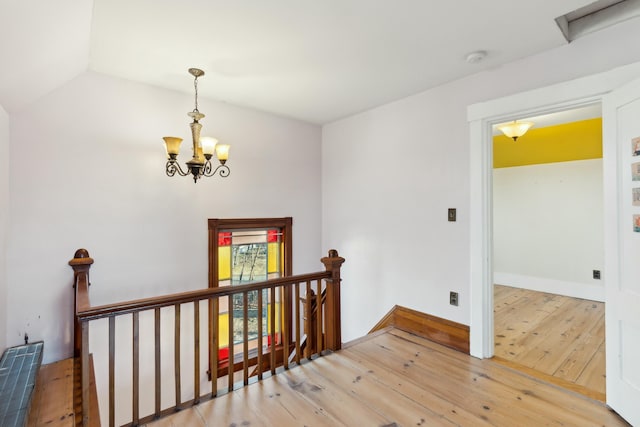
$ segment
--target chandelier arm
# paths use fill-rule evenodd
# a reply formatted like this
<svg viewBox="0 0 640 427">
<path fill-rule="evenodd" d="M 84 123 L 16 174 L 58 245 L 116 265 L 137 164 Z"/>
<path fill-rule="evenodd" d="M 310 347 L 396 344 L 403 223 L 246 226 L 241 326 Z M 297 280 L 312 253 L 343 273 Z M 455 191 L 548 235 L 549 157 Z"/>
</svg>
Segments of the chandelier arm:
<svg viewBox="0 0 640 427">
<path fill-rule="evenodd" d="M 214 169 L 212 169 L 212 166 L 210 161 L 208 161 L 203 170 L 202 176 L 211 177 L 217 174 L 221 177 L 225 177 L 229 176 L 230 172 L 230 169 L 225 165 L 219 165 Z"/>
<path fill-rule="evenodd" d="M 183 171 L 178 162 L 174 160 L 168 160 L 166 164 L 166 172 L 167 176 L 171 177 L 175 175 L 177 171 L 180 176 L 186 176 L 190 173 L 187 169 L 187 171 Z"/>
</svg>

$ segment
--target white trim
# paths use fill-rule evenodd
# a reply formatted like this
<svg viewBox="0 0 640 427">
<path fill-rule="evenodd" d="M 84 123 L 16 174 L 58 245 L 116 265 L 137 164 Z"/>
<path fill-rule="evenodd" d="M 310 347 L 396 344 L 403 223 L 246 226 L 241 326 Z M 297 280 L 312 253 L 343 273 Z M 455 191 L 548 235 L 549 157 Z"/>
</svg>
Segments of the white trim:
<svg viewBox="0 0 640 427">
<path fill-rule="evenodd" d="M 502 272 L 493 272 L 494 284 L 498 284 L 518 288 L 522 288 L 537 291 L 596 301 L 604 302 L 605 294 L 604 286 L 592 284 L 572 282 L 554 279 L 528 276 Z"/>
<path fill-rule="evenodd" d="M 492 217 L 490 203 L 492 199 L 491 177 L 492 161 L 490 154 L 492 145 L 491 128 L 493 124 L 525 117 L 540 115 L 584 106 L 590 104 L 601 102 L 604 94 L 640 75 L 640 62 L 606 72 L 498 99 L 469 106 L 467 112 L 470 131 L 470 305 L 470 354 L 476 357 L 486 358 L 493 356 L 493 312 L 492 277 Z M 605 201 L 610 199 L 607 195 L 611 190 L 605 184 Z M 605 234 L 611 230 L 606 227 Z"/>
<path fill-rule="evenodd" d="M 605 191 L 604 195 L 605 213 L 605 260 L 604 267 L 607 272 L 605 323 L 606 345 L 606 382 L 607 404 L 631 424 L 640 426 L 640 411 L 637 403 L 640 392 L 638 385 L 631 382 L 625 370 L 637 360 L 630 361 L 624 354 L 631 348 L 637 349 L 640 327 L 637 314 L 637 308 L 640 303 L 640 296 L 626 285 L 632 280 L 638 280 L 634 269 L 630 269 L 629 264 L 636 262 L 633 246 L 624 241 L 629 237 L 631 224 L 628 214 L 635 211 L 628 209 L 628 194 L 623 193 L 628 181 L 628 166 L 633 160 L 629 159 L 628 131 L 630 117 L 619 116 L 619 111 L 629 103 L 637 102 L 640 91 L 640 80 L 638 79 L 619 88 L 603 99 L 603 168 Z"/>
</svg>

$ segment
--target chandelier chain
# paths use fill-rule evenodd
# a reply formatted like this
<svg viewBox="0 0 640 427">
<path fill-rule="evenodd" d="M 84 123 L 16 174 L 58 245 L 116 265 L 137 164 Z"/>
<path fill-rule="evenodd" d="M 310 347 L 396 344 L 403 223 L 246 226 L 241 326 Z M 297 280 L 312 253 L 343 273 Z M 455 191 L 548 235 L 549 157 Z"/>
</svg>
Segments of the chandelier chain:
<svg viewBox="0 0 640 427">
<path fill-rule="evenodd" d="M 194 79 L 195 98 L 195 107 L 194 112 L 199 112 L 198 107 L 198 78 L 196 75 Z"/>
</svg>

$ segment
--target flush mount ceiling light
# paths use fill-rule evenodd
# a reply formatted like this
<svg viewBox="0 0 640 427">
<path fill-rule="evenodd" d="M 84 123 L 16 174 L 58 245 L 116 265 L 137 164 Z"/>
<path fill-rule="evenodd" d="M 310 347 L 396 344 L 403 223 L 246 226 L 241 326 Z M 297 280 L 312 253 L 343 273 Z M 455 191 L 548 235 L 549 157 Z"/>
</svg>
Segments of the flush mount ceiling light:
<svg viewBox="0 0 640 427">
<path fill-rule="evenodd" d="M 217 174 L 222 177 L 227 177 L 230 172 L 229 167 L 225 164 L 228 158 L 229 145 L 223 144 L 219 144 L 215 138 L 207 137 L 200 137 L 202 125 L 198 121 L 206 116 L 198 111 L 198 78 L 204 75 L 204 71 L 196 68 L 191 68 L 187 71 L 194 77 L 195 101 L 195 109 L 187 115 L 194 120 L 190 124 L 193 146 L 193 156 L 191 160 L 185 163 L 187 167 L 186 171 L 182 169 L 177 161 L 182 138 L 176 137 L 163 137 L 164 140 L 168 158 L 166 165 L 166 174 L 171 177 L 177 173 L 181 176 L 193 175 L 194 183 L 202 177 L 211 177 Z M 214 169 L 211 162 L 214 152 L 220 164 Z"/>
<path fill-rule="evenodd" d="M 487 52 L 482 50 L 478 50 L 480 51 L 475 51 L 470 53 L 466 55 L 465 60 L 467 63 L 472 64 L 476 64 L 484 60 L 487 55 Z"/>
<path fill-rule="evenodd" d="M 524 135 L 534 124 L 533 122 L 523 121 L 515 121 L 495 126 L 508 137 L 512 138 L 515 141 L 520 137 Z"/>
</svg>

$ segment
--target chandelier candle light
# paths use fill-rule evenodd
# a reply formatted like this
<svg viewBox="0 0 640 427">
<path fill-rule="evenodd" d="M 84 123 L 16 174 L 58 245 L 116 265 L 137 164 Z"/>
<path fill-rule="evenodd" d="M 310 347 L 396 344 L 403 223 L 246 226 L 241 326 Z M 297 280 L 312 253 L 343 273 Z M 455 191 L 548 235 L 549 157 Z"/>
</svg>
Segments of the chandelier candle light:
<svg viewBox="0 0 640 427">
<path fill-rule="evenodd" d="M 227 177 L 231 171 L 225 163 L 228 159 L 229 145 L 223 144 L 219 144 L 215 138 L 207 137 L 200 137 L 202 125 L 198 121 L 206 116 L 198 111 L 198 78 L 204 75 L 204 71 L 196 68 L 191 68 L 187 71 L 194 77 L 195 99 L 195 109 L 187 115 L 194 120 L 190 123 L 193 145 L 193 158 L 189 161 L 185 163 L 187 167 L 186 171 L 182 169 L 177 161 L 182 138 L 176 137 L 164 137 L 165 145 L 168 157 L 166 165 L 166 174 L 171 177 L 177 173 L 182 176 L 192 175 L 195 183 L 203 176 L 211 177 L 217 174 L 222 177 Z M 211 161 L 214 151 L 220 164 L 214 169 L 212 166 Z"/>
</svg>

